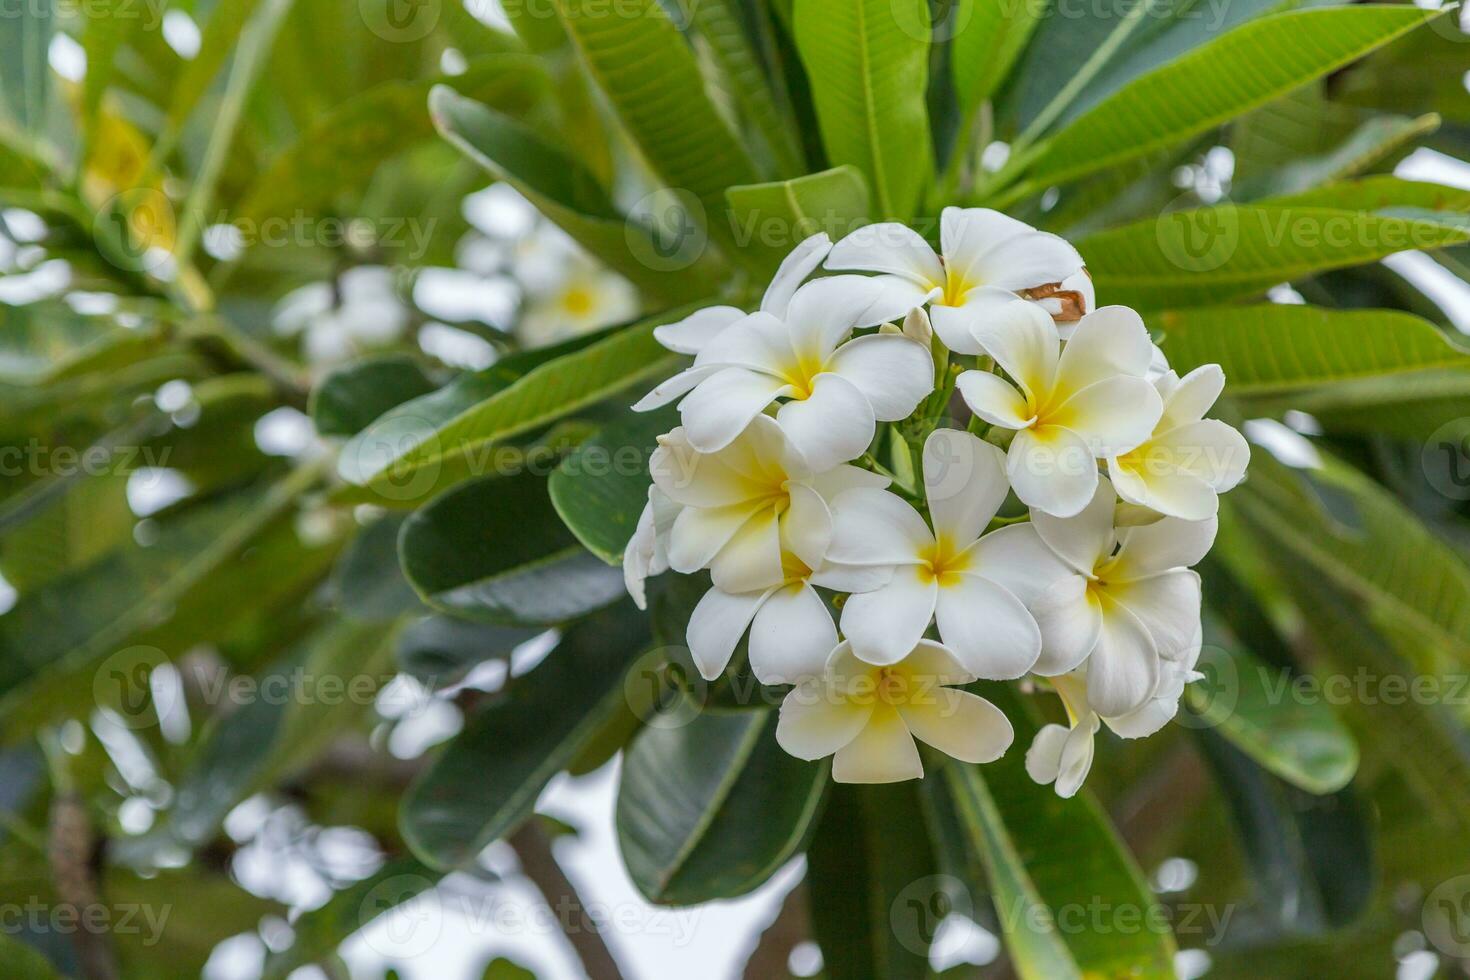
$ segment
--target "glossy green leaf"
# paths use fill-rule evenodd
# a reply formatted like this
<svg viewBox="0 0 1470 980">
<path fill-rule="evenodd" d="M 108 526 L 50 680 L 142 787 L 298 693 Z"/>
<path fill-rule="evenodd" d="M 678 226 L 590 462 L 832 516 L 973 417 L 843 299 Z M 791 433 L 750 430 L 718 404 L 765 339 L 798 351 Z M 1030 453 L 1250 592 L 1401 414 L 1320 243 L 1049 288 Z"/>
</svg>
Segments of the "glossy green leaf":
<svg viewBox="0 0 1470 980">
<path fill-rule="evenodd" d="M 6 965 L 7 975 L 14 980 L 60 980 L 61 976 L 41 951 L 8 934 L 0 933 L 0 958 Z"/>
<path fill-rule="evenodd" d="M 463 729 L 410 788 L 401 803 L 400 828 L 416 855 L 430 866 L 446 870 L 470 865 L 486 845 L 510 832 L 532 813 L 537 798 L 549 780 L 576 756 L 588 740 L 624 700 L 623 676 L 650 644 L 645 618 L 627 601 L 572 624 L 543 663 L 511 684 L 507 691 L 469 717 Z"/>
<path fill-rule="evenodd" d="M 1329 270 L 1361 265 L 1409 248 L 1429 250 L 1470 241 L 1470 229 L 1445 223 L 1429 211 L 1409 218 L 1338 208 L 1261 205 L 1220 205 L 1170 213 L 1085 237 L 1077 243 L 1101 294 L 1115 302 L 1145 310 L 1209 305 L 1237 297 L 1262 294 L 1272 286 Z"/>
<path fill-rule="evenodd" d="M 345 616 L 358 621 L 388 623 L 402 615 L 425 612 L 417 593 L 405 578 L 398 560 L 398 537 L 405 519 L 402 515 L 388 514 L 361 528 L 348 545 L 334 570 L 332 585 L 338 607 Z"/>
<path fill-rule="evenodd" d="M 796 245 L 817 232 L 825 232 L 835 241 L 868 222 L 871 209 L 868 188 L 860 170 L 847 165 L 789 180 L 729 188 L 726 194 L 738 244 L 755 256 L 755 266 L 767 277 L 773 275 L 780 263 Z"/>
<path fill-rule="evenodd" d="M 508 660 L 517 646 L 540 634 L 538 629 L 469 622 L 446 615 L 435 614 L 412 623 L 399 634 L 395 650 L 397 668 L 434 691 L 455 685 L 477 666 L 491 660 Z"/>
<path fill-rule="evenodd" d="M 1427 21 L 1423 11 L 1388 5 L 1356 5 L 1291 11 L 1256 19 L 1126 84 L 1041 145 L 1029 159 L 1028 186 L 1039 188 L 1073 179 L 1208 130 L 1284 94 L 1355 59 Z"/>
<path fill-rule="evenodd" d="M 727 225 L 722 220 L 726 187 L 754 182 L 757 174 L 748 155 L 707 94 L 695 56 L 658 0 L 635 0 L 612 6 L 597 0 L 555 0 L 563 23 L 590 71 L 618 115 L 626 131 L 665 186 L 693 196 L 706 213 L 692 218 L 705 221 L 711 238 L 725 247 L 732 244 Z"/>
<path fill-rule="evenodd" d="M 366 359 L 332 371 L 313 389 L 310 405 L 312 419 L 321 435 L 348 436 L 356 435 L 385 413 L 396 406 L 431 393 L 436 388 L 417 360 L 406 355 L 390 354 Z"/>
<path fill-rule="evenodd" d="M 956 32 L 951 40 L 951 71 L 962 114 L 967 117 L 977 111 L 981 103 L 991 98 L 1009 75 L 1047 10 L 1047 6 L 1040 3 L 997 3 L 986 0 L 962 0 L 955 15 Z"/>
<path fill-rule="evenodd" d="M 823 952 L 824 975 L 835 980 L 862 980 L 878 976 L 895 980 L 921 980 L 928 975 L 928 951 L 944 913 L 943 879 L 936 875 L 935 857 L 923 832 L 923 816 L 913 782 L 867 786 L 834 784 L 808 853 L 808 889 L 813 932 Z"/>
<path fill-rule="evenodd" d="M 55 27 L 52 0 L 41 0 L 6 11 L 7 30 L 0 37 L 0 93 L 6 113 L 20 129 L 35 133 L 43 131 L 51 84 L 51 71 L 48 60 L 49 48 Z"/>
<path fill-rule="evenodd" d="M 622 575 L 585 550 L 559 519 L 551 503 L 545 479 L 532 473 L 468 482 L 440 496 L 405 521 L 399 539 L 399 555 L 408 580 L 428 604 L 473 619 L 512 625 L 555 624 L 603 607 L 624 594 Z"/>
<path fill-rule="evenodd" d="M 1231 396 L 1265 395 L 1374 378 L 1391 379 L 1393 384 L 1403 384 L 1405 374 L 1440 369 L 1470 369 L 1470 351 L 1460 350 L 1438 327 L 1415 316 L 1392 310 L 1334 310 L 1302 305 L 1263 304 L 1179 310 L 1162 314 L 1156 322 L 1165 329 L 1164 350 L 1180 375 L 1200 365 L 1214 363 L 1223 367 Z"/>
<path fill-rule="evenodd" d="M 679 359 L 653 340 L 653 327 L 687 316 L 689 309 L 677 309 L 548 354 L 537 353 L 537 364 L 497 390 L 506 375 L 492 371 L 467 384 L 467 390 L 444 391 L 406 404 L 390 412 L 342 449 L 338 472 L 352 483 L 385 485 L 413 498 L 421 481 L 431 486 L 437 471 L 467 457 L 473 461 L 494 444 L 539 428 L 599 401 L 673 373 Z M 506 370 L 520 370 L 527 362 L 517 362 Z M 469 398 L 481 392 L 480 398 L 465 405 Z"/>
<path fill-rule="evenodd" d="M 790 757 L 775 741 L 776 712 L 759 710 L 727 713 L 704 711 L 684 725 L 650 725 L 637 736 L 623 761 L 616 810 L 619 847 L 630 875 L 641 893 L 655 904 L 686 905 L 740 896 L 758 887 L 792 857 L 807 835 L 826 781 L 826 767 Z"/>
<path fill-rule="evenodd" d="M 550 495 L 558 514 L 583 545 L 610 564 L 618 564 L 648 499 L 647 494 L 652 481 L 648 471 L 648 460 L 657 444 L 657 439 L 677 425 L 677 414 L 672 408 L 648 413 L 630 413 L 581 445 L 558 467 L 549 480 Z"/>
<path fill-rule="evenodd" d="M 984 862 L 1007 950 L 1018 975 L 1025 980 L 1091 976 L 1173 977 L 1175 944 L 1170 927 L 1133 859 L 1095 800 L 1085 789 L 1071 800 L 1058 797 L 1052 787 L 1035 784 L 1025 770 L 1023 746 L 1029 746 L 1037 729 L 1032 708 L 1009 686 L 988 682 L 976 688 L 1006 712 L 1017 732 L 1014 746 L 1002 759 L 983 768 L 951 762 L 943 773 L 972 847 Z M 1122 929 L 1075 930 L 1057 918 L 1100 901 L 1140 925 L 1125 936 Z"/>
<path fill-rule="evenodd" d="M 835 165 L 851 164 L 863 173 L 874 196 L 875 217 L 903 220 L 913 216 L 932 177 L 933 161 L 925 93 L 928 75 L 930 18 L 927 0 L 798 0 L 794 8 L 794 37 L 812 87 L 812 96 L 829 162 Z"/>
</svg>

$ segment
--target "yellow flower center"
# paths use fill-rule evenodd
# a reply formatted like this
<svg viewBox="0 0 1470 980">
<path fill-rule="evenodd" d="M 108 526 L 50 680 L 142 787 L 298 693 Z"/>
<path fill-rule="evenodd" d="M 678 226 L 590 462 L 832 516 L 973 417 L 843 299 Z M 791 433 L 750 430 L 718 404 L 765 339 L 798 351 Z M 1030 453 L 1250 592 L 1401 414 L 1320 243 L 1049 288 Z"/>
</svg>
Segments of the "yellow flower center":
<svg viewBox="0 0 1470 980">
<path fill-rule="evenodd" d="M 952 265 L 946 264 L 945 268 L 946 276 L 943 286 L 943 296 L 937 301 L 939 305 L 952 306 L 960 306 L 964 301 L 965 295 L 979 284 L 970 280 L 962 273 L 956 270 Z"/>
<path fill-rule="evenodd" d="M 593 311 L 595 298 L 592 290 L 585 286 L 579 285 L 571 285 L 564 293 L 562 297 L 562 306 L 569 313 L 575 316 L 584 316 Z"/>
<path fill-rule="evenodd" d="M 947 534 L 937 534 L 933 545 L 920 552 L 919 576 L 922 582 L 936 582 L 942 588 L 952 587 L 959 584 L 959 576 L 972 566 L 972 558 L 967 550 L 959 549 Z"/>
<path fill-rule="evenodd" d="M 797 400 L 805 400 L 811 396 L 817 376 L 825 370 L 825 365 L 819 358 L 793 354 L 793 358 L 783 365 L 779 376 L 796 390 L 789 396 Z"/>
<path fill-rule="evenodd" d="M 876 692 L 880 703 L 895 706 L 906 704 L 909 699 L 909 678 L 906 674 L 891 667 L 886 667 L 877 672 Z"/>
</svg>

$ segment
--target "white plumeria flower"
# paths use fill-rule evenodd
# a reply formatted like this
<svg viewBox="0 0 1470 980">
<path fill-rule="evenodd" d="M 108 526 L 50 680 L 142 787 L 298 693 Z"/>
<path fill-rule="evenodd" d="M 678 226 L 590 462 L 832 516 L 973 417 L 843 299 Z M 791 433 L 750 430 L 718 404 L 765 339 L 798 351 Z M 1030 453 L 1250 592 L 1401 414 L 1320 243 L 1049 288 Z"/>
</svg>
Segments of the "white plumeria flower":
<svg viewBox="0 0 1470 980">
<path fill-rule="evenodd" d="M 632 319 L 639 313 L 640 305 L 637 290 L 629 281 L 612 271 L 591 263 L 569 265 L 565 279 L 548 291 L 529 294 L 517 325 L 517 334 L 524 347 L 533 348 L 545 346 Z"/>
<path fill-rule="evenodd" d="M 1026 769 L 1032 779 L 1041 784 L 1055 784 L 1058 796 L 1068 799 L 1077 793 L 1089 772 L 1094 753 L 1094 737 L 1102 722 L 1123 739 L 1145 738 L 1159 731 L 1176 715 L 1185 685 L 1203 677 L 1193 670 L 1201 649 L 1197 643 L 1191 653 L 1182 661 L 1164 661 L 1159 686 L 1155 693 L 1143 706 L 1128 714 L 1110 718 L 1102 718 L 1087 702 L 1085 671 L 1051 678 L 1052 685 L 1062 700 L 1068 714 L 1069 726 L 1050 724 L 1039 729 L 1026 755 Z"/>
<path fill-rule="evenodd" d="M 1127 453 L 1108 458 L 1108 473 L 1119 496 L 1129 502 L 1150 508 L 1163 514 L 1187 520 L 1205 520 L 1218 512 L 1218 494 L 1228 491 L 1243 479 L 1249 460 L 1250 448 L 1240 433 L 1222 421 L 1203 418 L 1223 390 L 1226 376 L 1218 365 L 1211 364 L 1197 368 L 1181 379 L 1172 370 L 1153 381 L 1162 399 L 1163 411 L 1150 438 Z"/>
<path fill-rule="evenodd" d="M 833 245 L 826 233 L 818 233 L 801 242 L 782 262 L 762 298 L 759 310 L 784 321 L 793 295 L 811 273 L 818 269 Z M 694 356 L 727 327 L 746 317 L 746 312 L 734 306 L 714 306 L 701 309 L 683 320 L 654 328 L 654 338 L 669 350 Z"/>
<path fill-rule="evenodd" d="M 964 354 L 977 354 L 982 351 L 971 330 L 1024 292 L 1068 280 L 1083 269 L 1083 259 L 1073 246 L 1064 240 L 990 209 L 947 207 L 941 214 L 941 256 L 913 230 L 900 223 L 880 223 L 857 229 L 834 245 L 825 267 L 835 270 L 857 270 L 884 273 L 907 287 L 910 306 L 932 301 L 931 314 L 935 331 L 950 350 Z M 1061 313 L 1062 298 L 1054 298 L 1050 306 Z"/>
<path fill-rule="evenodd" d="M 1083 512 L 1065 520 L 1034 510 L 1031 519 L 1043 542 L 1075 572 L 1057 581 L 1031 606 L 1042 635 L 1042 652 L 1034 671 L 1050 677 L 1087 665 L 1087 702 L 1105 719 L 1126 715 L 1143 706 L 1159 688 L 1162 660 L 1185 661 L 1199 646 L 1201 594 L 1199 576 L 1188 567 L 1201 560 L 1215 541 L 1216 520 L 1193 522 L 1166 517 L 1152 524 L 1115 530 L 1116 494 L 1105 480 Z"/>
<path fill-rule="evenodd" d="M 787 694 L 782 704 L 776 733 L 779 744 L 797 759 L 814 760 L 833 755 L 833 780 L 846 783 L 885 783 L 923 777 L 923 767 L 914 738 L 964 762 L 986 763 L 1002 757 L 1014 738 L 1013 728 L 1003 713 L 988 700 L 950 686 L 968 683 L 976 679 L 945 646 L 924 639 L 895 664 L 874 666 L 856 657 L 846 642 L 834 649 L 821 677 L 808 678 Z"/>
<path fill-rule="evenodd" d="M 624 584 L 639 609 L 647 609 L 645 579 L 669 570 L 667 542 L 673 523 L 681 508 L 655 485 L 650 485 L 648 493 L 648 500 L 623 555 Z"/>
<path fill-rule="evenodd" d="M 692 367 L 661 385 L 633 407 L 644 412 L 681 398 L 681 417 L 690 442 L 702 451 L 714 452 L 724 447 L 775 399 L 786 399 L 774 416 L 812 467 L 819 472 L 860 456 L 874 437 L 877 422 L 905 419 L 934 387 L 934 367 L 930 350 L 902 335 L 876 334 L 847 339 L 855 329 L 875 326 L 905 312 L 879 280 L 856 275 L 817 279 L 795 290 L 784 321 L 762 310 L 729 325 L 701 349 Z"/>
<path fill-rule="evenodd" d="M 1099 480 L 1096 459 L 1127 453 L 1149 437 L 1162 412 L 1162 398 L 1144 377 L 1152 355 L 1152 344 L 1140 316 L 1125 307 L 1105 307 L 1084 316 L 1064 348 L 1048 315 L 1034 304 L 1014 301 L 974 331 L 982 347 L 1016 383 L 983 371 L 967 371 L 959 376 L 956 385 L 974 414 L 993 425 L 1017 431 L 1008 451 L 1007 473 L 1018 497 L 1029 506 L 1061 517 L 1078 513 L 1092 497 Z"/>
<path fill-rule="evenodd" d="M 328 366 L 344 362 L 367 351 L 391 345 L 402 338 L 410 322 L 410 314 L 396 287 L 394 270 L 385 267 L 359 266 L 345 271 L 334 284 L 323 282 L 313 283 L 293 291 L 282 299 L 272 315 L 276 333 L 289 336 L 304 333 L 303 354 L 308 362 L 317 366 Z"/>
<path fill-rule="evenodd" d="M 834 502 L 834 533 L 828 556 L 833 562 L 860 567 L 891 566 L 892 579 L 880 589 L 850 596 L 843 606 L 842 629 L 858 657 L 879 665 L 894 663 L 908 655 L 936 618 L 940 637 L 972 674 L 989 679 L 1016 679 L 1031 669 L 1041 650 L 1041 634 L 1027 606 L 1068 571 L 1028 524 L 1015 525 L 981 536 L 1005 499 L 1008 490 L 1001 451 L 966 432 L 941 428 L 930 435 L 923 449 L 923 477 L 933 528 L 904 499 L 884 490 L 860 489 L 843 492 Z"/>
<path fill-rule="evenodd" d="M 717 453 L 700 453 L 690 444 L 682 427 L 661 438 L 649 464 L 657 492 L 667 499 L 670 508 L 663 511 L 653 495 L 636 535 L 630 583 L 657 567 L 660 556 L 672 570 L 688 574 L 708 567 L 715 587 L 697 605 L 688 630 L 691 653 L 707 680 L 720 676 L 746 627 L 751 626 L 750 660 L 758 678 L 772 684 L 818 671 L 837 640 L 830 613 L 811 585 L 849 589 L 882 583 L 872 571 L 831 568 L 824 563 L 833 526 L 828 500 L 849 489 L 886 487 L 887 479 L 849 465 L 814 474 L 774 420 L 759 415 L 739 437 Z M 648 547 L 649 534 L 668 543 Z"/>
</svg>

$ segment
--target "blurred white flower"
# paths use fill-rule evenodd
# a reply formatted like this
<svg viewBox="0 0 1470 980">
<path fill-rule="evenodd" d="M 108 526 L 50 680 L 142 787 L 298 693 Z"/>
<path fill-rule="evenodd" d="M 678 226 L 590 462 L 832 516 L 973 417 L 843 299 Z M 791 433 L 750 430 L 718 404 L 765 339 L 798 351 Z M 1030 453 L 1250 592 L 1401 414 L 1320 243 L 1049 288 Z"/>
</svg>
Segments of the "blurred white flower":
<svg viewBox="0 0 1470 980">
<path fill-rule="evenodd" d="M 385 267 L 361 266 L 347 270 L 338 278 L 336 288 L 325 282 L 313 283 L 293 291 L 279 301 L 272 316 L 273 328 L 283 336 L 302 336 L 302 351 L 309 364 L 325 366 L 343 362 L 370 350 L 389 346 L 401 339 L 410 321 L 409 310 L 398 295 L 393 270 Z"/>
</svg>

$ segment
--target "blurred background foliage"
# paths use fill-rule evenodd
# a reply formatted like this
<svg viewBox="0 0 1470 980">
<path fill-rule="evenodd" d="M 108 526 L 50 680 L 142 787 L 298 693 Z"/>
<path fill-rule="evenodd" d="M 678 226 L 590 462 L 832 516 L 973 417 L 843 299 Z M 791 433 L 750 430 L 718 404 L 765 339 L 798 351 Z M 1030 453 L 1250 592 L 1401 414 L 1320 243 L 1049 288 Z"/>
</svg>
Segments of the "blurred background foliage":
<svg viewBox="0 0 1470 980">
<path fill-rule="evenodd" d="M 0 903 L 171 910 L 160 932 L 6 918 L 0 944 L 7 977 L 346 975 L 425 974 L 435 961 L 359 940 L 422 895 L 492 896 L 525 877 L 550 903 L 573 892 L 551 852 L 609 813 L 536 814 L 537 797 L 564 772 L 616 780 L 616 835 L 628 875 L 647 903 L 688 905 L 750 894 L 790 861 L 806 869 L 763 888 L 765 935 L 741 938 L 748 976 L 1253 976 L 1422 977 L 1463 973 L 1470 940 L 1470 796 L 1470 452 L 1470 164 L 1470 36 L 1417 8 L 1264 3 L 1089 5 L 850 0 L 518 2 L 291 0 L 30 0 L 5 6 L 0 39 Z M 846 788 L 776 750 L 769 710 L 734 706 L 740 679 L 680 692 L 690 583 L 655 582 L 651 618 L 631 609 L 614 566 L 647 486 L 637 465 L 601 474 L 587 462 L 647 446 L 668 418 L 631 418 L 625 405 L 674 361 L 649 334 L 697 301 L 749 302 L 780 256 L 806 233 L 884 217 L 919 220 L 951 202 L 995 206 L 1077 241 L 1103 301 L 1140 307 L 1177 368 L 1219 361 L 1230 379 L 1224 410 L 1259 444 L 1248 483 L 1227 498 L 1206 579 L 1208 670 L 1177 724 L 1143 743 L 1103 737 L 1088 794 L 1062 802 L 1024 777 L 1020 750 L 1050 701 L 1001 687 L 990 694 L 1017 717 L 1017 749 L 969 782 Z M 1060 931 L 1028 926 L 1027 910 L 1087 906 L 1164 909 L 1177 937 L 1120 925 Z M 572 929 L 543 969 L 617 975 L 595 929 Z M 481 935 L 472 976 L 530 976 Z M 1284 696 L 1280 683 L 1361 677 L 1349 696 Z M 715 705 L 678 727 L 653 723 L 694 696 Z M 1394 677 L 1431 679 L 1431 695 L 1393 695 Z M 1353 230 L 1341 241 L 1295 233 L 1336 221 Z"/>
</svg>

